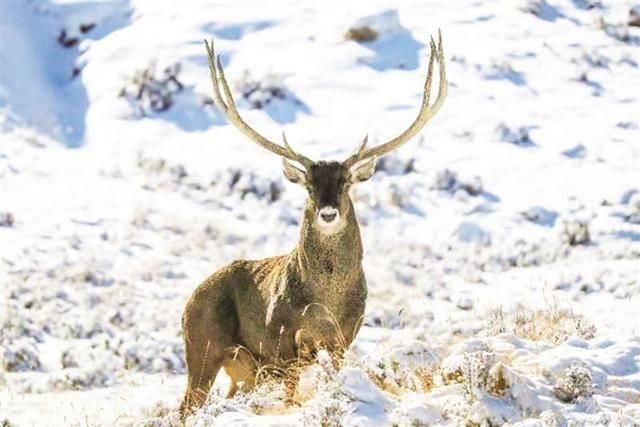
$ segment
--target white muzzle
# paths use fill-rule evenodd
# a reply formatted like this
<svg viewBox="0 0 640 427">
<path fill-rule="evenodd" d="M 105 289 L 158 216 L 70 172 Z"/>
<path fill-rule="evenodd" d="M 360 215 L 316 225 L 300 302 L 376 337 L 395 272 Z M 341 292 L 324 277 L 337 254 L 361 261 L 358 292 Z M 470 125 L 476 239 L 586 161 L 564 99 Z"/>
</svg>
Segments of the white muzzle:
<svg viewBox="0 0 640 427">
<path fill-rule="evenodd" d="M 338 223 L 339 219 L 339 212 L 336 208 L 327 206 L 322 208 L 318 211 L 318 222 L 321 226 L 326 227 L 333 227 Z"/>
</svg>

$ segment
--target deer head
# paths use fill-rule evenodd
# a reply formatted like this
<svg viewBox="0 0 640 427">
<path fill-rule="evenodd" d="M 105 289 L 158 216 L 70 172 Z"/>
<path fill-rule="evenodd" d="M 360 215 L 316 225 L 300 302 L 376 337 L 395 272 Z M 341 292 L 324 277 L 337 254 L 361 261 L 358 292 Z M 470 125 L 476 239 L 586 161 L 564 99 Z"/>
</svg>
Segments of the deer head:
<svg viewBox="0 0 640 427">
<path fill-rule="evenodd" d="M 288 159 L 283 159 L 284 173 L 288 180 L 304 187 L 307 191 L 309 196 L 306 208 L 312 211 L 315 225 L 319 230 L 326 234 L 332 234 L 341 229 L 352 207 L 349 191 L 353 184 L 364 181 L 370 178 L 374 172 L 376 159 L 373 157 L 351 169 L 347 168 L 343 163 L 335 161 L 322 161 L 312 163 L 309 168 L 304 170 L 294 166 Z"/>
<path fill-rule="evenodd" d="M 352 185 L 368 180 L 375 171 L 376 159 L 396 149 L 414 137 L 439 110 L 447 96 L 447 86 L 442 39 L 439 31 L 437 46 L 432 37 L 430 41 L 430 56 L 421 107 L 417 116 L 413 122 L 406 130 L 396 137 L 375 147 L 367 148 L 367 140 L 366 136 L 355 153 L 342 162 L 334 161 L 313 161 L 292 149 L 283 133 L 283 145 L 272 142 L 258 133 L 247 124 L 238 113 L 221 65 L 219 56 L 215 55 L 213 43 L 205 42 L 209 60 L 209 67 L 213 85 L 213 96 L 214 102 L 229 122 L 252 141 L 282 158 L 284 175 L 290 181 L 304 187 L 309 195 L 307 208 L 313 215 L 315 226 L 326 234 L 334 233 L 342 228 L 350 211 L 353 207 L 348 191 Z M 433 71 L 434 60 L 438 62 L 439 70 L 439 94 L 433 104 L 429 105 Z"/>
</svg>

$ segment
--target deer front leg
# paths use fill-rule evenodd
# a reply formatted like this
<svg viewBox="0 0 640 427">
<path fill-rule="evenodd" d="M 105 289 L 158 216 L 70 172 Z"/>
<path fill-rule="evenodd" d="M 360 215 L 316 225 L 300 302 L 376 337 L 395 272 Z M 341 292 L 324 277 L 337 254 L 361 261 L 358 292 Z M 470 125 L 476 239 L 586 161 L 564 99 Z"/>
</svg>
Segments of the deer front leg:
<svg viewBox="0 0 640 427">
<path fill-rule="evenodd" d="M 295 334 L 294 338 L 296 358 L 286 369 L 285 384 L 285 404 L 290 405 L 296 404 L 295 396 L 300 377 L 301 371 L 313 361 L 317 354 L 317 350 L 314 339 L 308 331 L 304 329 L 298 329 Z"/>
</svg>

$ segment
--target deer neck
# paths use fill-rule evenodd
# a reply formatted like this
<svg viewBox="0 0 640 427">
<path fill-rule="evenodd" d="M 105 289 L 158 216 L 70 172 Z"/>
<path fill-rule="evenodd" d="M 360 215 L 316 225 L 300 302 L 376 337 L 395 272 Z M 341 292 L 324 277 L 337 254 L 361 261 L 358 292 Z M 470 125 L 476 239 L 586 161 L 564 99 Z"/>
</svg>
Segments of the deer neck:
<svg viewBox="0 0 640 427">
<path fill-rule="evenodd" d="M 297 261 L 298 272 L 303 284 L 309 284 L 318 287 L 348 285 L 351 281 L 359 279 L 362 272 L 362 257 L 363 251 L 360 232 L 352 203 L 350 201 L 345 218 L 345 224 L 341 229 L 332 234 L 325 234 L 315 226 L 315 212 L 308 202 L 305 208 L 299 243 L 295 251 Z"/>
</svg>

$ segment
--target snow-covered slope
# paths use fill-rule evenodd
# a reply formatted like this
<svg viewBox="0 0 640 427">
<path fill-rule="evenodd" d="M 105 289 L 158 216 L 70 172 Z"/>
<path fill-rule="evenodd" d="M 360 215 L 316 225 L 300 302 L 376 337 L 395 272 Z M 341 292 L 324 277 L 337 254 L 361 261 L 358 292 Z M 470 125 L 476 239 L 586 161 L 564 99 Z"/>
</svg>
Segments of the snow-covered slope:
<svg viewBox="0 0 640 427">
<path fill-rule="evenodd" d="M 223 400 L 224 377 L 202 411 L 188 421 L 195 425 L 317 424 L 374 425 L 565 425 L 632 425 L 640 419 L 640 40 L 640 28 L 627 25 L 633 3 L 588 0 L 500 2 L 369 2 L 300 3 L 124 1 L 95 4 L 54 1 L 0 1 L 0 253 L 1 321 L 0 419 L 14 425 L 171 425 L 177 423 L 177 408 L 186 379 L 179 319 L 186 299 L 203 278 L 231 260 L 286 253 L 295 243 L 305 194 L 282 178 L 279 159 L 244 139 L 212 106 L 203 39 L 214 39 L 243 116 L 265 135 L 277 140 L 283 128 L 294 148 L 315 159 L 345 159 L 368 132 L 372 145 L 396 135 L 411 122 L 418 106 L 426 70 L 429 36 L 443 31 L 450 88 L 444 108 L 415 140 L 379 162 L 378 172 L 354 194 L 364 241 L 369 294 L 366 322 L 339 372 L 321 355 L 299 386 L 299 406 L 284 407 L 280 383 L 264 383 L 254 393 Z M 377 39 L 361 43 L 345 37 L 349 30 L 364 27 L 375 30 Z"/>
</svg>

